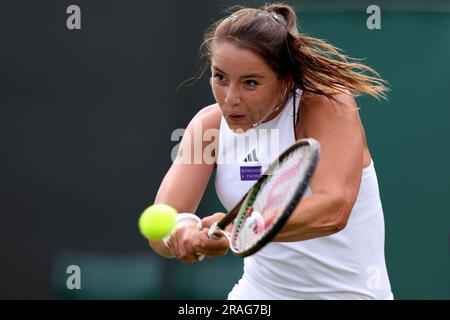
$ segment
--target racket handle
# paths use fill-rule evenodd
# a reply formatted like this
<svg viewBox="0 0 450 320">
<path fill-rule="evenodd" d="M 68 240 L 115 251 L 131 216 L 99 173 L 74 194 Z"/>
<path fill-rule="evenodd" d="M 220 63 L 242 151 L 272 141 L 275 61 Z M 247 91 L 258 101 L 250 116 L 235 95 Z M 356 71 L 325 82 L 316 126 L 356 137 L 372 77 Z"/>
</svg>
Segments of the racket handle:
<svg viewBox="0 0 450 320">
<path fill-rule="evenodd" d="M 197 228 L 202 231 L 203 227 L 202 222 L 200 218 L 194 214 L 190 213 L 178 213 L 176 217 L 176 223 L 177 227 L 180 224 L 184 221 L 190 220 L 194 220 L 197 224 Z M 169 235 L 163 239 L 164 244 L 168 247 L 168 242 L 171 236 L 171 234 Z M 200 262 L 204 260 L 205 256 L 201 253 L 197 253 L 198 259 Z M 175 226 L 174 231 L 176 228 Z"/>
<path fill-rule="evenodd" d="M 215 232 L 219 230 L 217 226 L 218 222 L 214 222 L 210 227 L 208 231 L 208 237 L 211 238 L 213 237 L 217 239 L 220 239 L 220 236 L 216 233 L 218 232 Z"/>
<path fill-rule="evenodd" d="M 203 261 L 205 257 L 206 256 L 200 253 L 197 253 L 198 259 L 199 262 Z"/>
<path fill-rule="evenodd" d="M 208 237 L 210 238 L 221 239 L 224 235 L 231 244 L 231 235 L 230 233 L 223 230 L 218 227 L 218 222 L 214 222 L 210 227 L 208 231 Z"/>
</svg>

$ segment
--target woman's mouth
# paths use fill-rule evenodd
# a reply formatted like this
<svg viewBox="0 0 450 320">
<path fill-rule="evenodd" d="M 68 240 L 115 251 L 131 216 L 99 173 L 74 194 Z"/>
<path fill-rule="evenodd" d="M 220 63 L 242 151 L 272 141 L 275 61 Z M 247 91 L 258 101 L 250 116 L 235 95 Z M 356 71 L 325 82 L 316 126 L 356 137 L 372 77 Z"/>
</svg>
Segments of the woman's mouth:
<svg viewBox="0 0 450 320">
<path fill-rule="evenodd" d="M 233 122 L 242 122 L 244 120 L 245 116 L 246 115 L 238 114 L 230 114 L 226 117 Z"/>
</svg>

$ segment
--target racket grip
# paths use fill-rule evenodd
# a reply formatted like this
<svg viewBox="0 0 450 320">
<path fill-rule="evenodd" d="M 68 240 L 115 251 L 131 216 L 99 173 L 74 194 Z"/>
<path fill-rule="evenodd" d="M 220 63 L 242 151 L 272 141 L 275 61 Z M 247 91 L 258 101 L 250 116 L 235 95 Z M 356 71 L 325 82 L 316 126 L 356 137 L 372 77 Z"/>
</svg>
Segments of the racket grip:
<svg viewBox="0 0 450 320">
<path fill-rule="evenodd" d="M 208 237 L 211 238 L 213 237 L 217 239 L 220 239 L 220 237 L 217 233 L 216 231 L 218 231 L 217 225 L 218 223 L 217 221 L 213 223 L 210 227 L 208 231 Z"/>
<path fill-rule="evenodd" d="M 203 261 L 205 257 L 206 256 L 200 253 L 197 253 L 198 259 L 199 262 Z"/>
<path fill-rule="evenodd" d="M 217 227 L 218 223 L 219 222 L 214 222 L 210 227 L 208 231 L 208 237 L 211 238 L 220 239 L 224 236 L 229 240 L 227 241 L 231 241 L 231 234 Z"/>
</svg>

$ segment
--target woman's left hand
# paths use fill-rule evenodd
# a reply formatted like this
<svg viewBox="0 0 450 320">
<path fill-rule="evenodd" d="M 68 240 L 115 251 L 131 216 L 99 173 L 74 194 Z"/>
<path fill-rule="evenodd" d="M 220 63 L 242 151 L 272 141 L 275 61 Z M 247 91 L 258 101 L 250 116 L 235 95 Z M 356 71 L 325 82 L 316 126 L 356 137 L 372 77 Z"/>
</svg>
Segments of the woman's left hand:
<svg viewBox="0 0 450 320">
<path fill-rule="evenodd" d="M 216 213 L 213 215 L 209 216 L 202 219 L 202 223 L 204 228 L 200 233 L 200 235 L 193 245 L 196 251 L 209 257 L 215 257 L 224 256 L 227 254 L 229 247 L 229 243 L 227 238 L 223 237 L 219 239 L 214 238 L 210 238 L 208 235 L 209 228 L 213 223 L 221 220 L 225 215 L 224 213 Z"/>
</svg>

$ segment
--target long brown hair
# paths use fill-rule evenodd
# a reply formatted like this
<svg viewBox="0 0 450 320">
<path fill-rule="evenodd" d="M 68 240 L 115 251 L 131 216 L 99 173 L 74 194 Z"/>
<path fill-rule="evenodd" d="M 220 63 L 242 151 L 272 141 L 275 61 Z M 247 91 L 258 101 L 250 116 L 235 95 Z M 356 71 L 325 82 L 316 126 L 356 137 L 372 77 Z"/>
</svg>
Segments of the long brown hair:
<svg viewBox="0 0 450 320">
<path fill-rule="evenodd" d="M 378 99 L 386 98 L 387 84 L 375 70 L 350 58 L 339 49 L 323 40 L 302 34 L 297 30 L 297 17 L 293 8 L 287 4 L 277 3 L 264 6 L 262 9 L 240 8 L 229 16 L 216 22 L 206 31 L 201 48 L 202 55 L 206 62 L 203 66 L 202 74 L 205 72 L 211 61 L 215 42 L 222 41 L 230 41 L 240 47 L 246 48 L 261 56 L 279 78 L 284 79 L 292 78 L 293 89 L 299 88 L 305 91 L 326 96 L 341 105 L 343 104 L 336 98 L 336 93 L 350 93 L 355 96 L 363 94 L 368 94 Z"/>
</svg>

